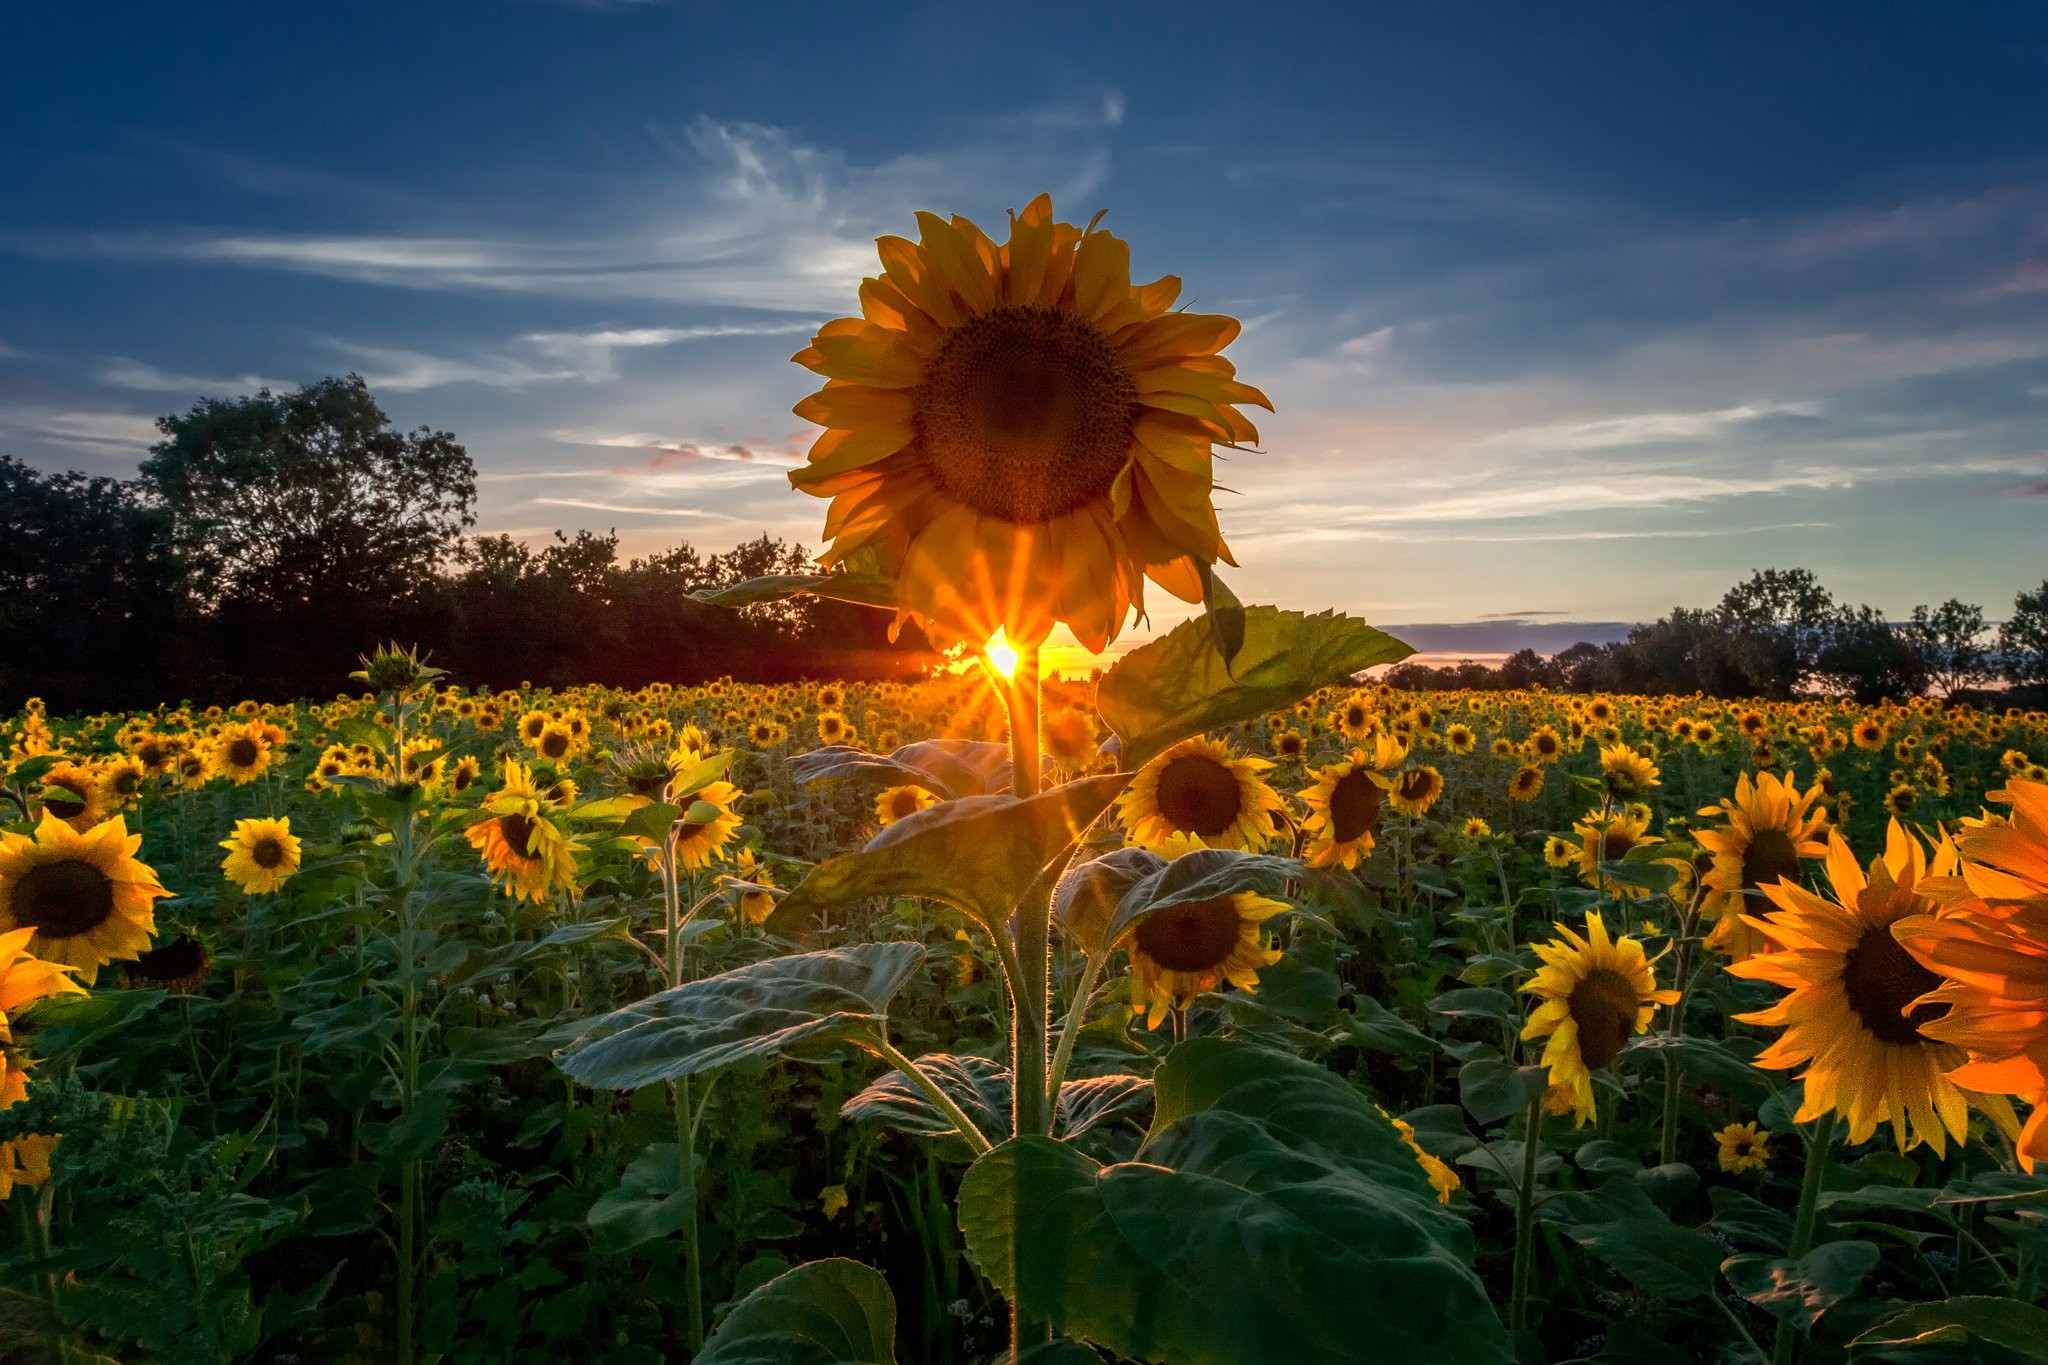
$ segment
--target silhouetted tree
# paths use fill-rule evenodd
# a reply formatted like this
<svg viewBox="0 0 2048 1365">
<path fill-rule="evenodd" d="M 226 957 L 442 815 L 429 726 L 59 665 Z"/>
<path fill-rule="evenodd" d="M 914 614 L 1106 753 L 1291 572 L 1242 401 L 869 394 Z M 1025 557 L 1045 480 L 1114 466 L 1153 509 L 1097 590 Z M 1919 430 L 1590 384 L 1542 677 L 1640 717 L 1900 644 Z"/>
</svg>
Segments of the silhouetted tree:
<svg viewBox="0 0 2048 1365">
<path fill-rule="evenodd" d="M 1990 653 L 1984 642 L 1986 624 L 1982 608 L 1951 598 L 1934 609 L 1920 604 L 1913 608 L 1909 624 L 1903 630 L 1904 639 L 1921 655 L 1928 681 L 1946 696 L 1988 680 L 1995 675 Z"/>
<path fill-rule="evenodd" d="M 1749 580 L 1730 589 L 1717 608 L 1718 619 L 1729 636 L 1729 658 L 1753 694 L 1781 699 L 1790 695 L 1818 670 L 1820 653 L 1839 614 L 1832 597 L 1809 569 L 1755 571 Z"/>
<path fill-rule="evenodd" d="M 1866 605 L 1855 609 L 1842 608 L 1830 625 L 1812 671 L 1822 680 L 1865 704 L 1920 695 L 1926 690 L 1928 676 L 1925 660 L 1915 646 L 1874 609 Z"/>
</svg>

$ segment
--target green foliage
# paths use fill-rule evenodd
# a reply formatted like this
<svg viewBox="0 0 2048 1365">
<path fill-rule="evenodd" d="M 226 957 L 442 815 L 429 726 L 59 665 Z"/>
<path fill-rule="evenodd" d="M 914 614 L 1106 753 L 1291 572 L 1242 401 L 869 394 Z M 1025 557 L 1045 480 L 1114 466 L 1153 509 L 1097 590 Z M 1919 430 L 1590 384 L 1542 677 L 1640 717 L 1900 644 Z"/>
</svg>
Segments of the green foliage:
<svg viewBox="0 0 2048 1365">
<path fill-rule="evenodd" d="M 834 1258 L 797 1267 L 754 1290 L 733 1309 L 698 1357 L 698 1365 L 894 1365 L 895 1305 L 887 1283 L 879 1273 L 857 1262 Z"/>
</svg>

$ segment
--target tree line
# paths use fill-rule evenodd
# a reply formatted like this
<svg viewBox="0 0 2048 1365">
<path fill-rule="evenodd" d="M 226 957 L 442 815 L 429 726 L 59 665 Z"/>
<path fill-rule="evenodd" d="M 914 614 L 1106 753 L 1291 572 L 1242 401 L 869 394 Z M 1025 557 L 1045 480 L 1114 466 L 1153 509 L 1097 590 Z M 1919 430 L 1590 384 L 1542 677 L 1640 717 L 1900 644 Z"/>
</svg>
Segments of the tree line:
<svg viewBox="0 0 2048 1365">
<path fill-rule="evenodd" d="M 1579 643 L 1548 658 L 1525 648 L 1494 668 L 1468 661 L 1447 668 L 1403 663 L 1385 679 L 1400 687 L 1499 690 L 1541 686 L 1553 690 L 1691 694 L 1781 699 L 1807 691 L 1834 691 L 1867 703 L 1932 694 L 1955 698 L 2003 681 L 2013 700 L 2038 705 L 2048 688 L 2048 583 L 2017 594 L 2009 616 L 1992 630 L 1982 608 L 1953 598 L 1936 606 L 1916 605 L 1905 622 L 1893 622 L 1868 605 L 1855 606 L 1836 600 L 1811 571 L 1767 569 L 1732 587 L 1712 609 L 1681 608 L 1611 644 Z"/>
<path fill-rule="evenodd" d="M 58 712 L 138 707 L 183 697 L 199 701 L 328 696 L 344 688 L 358 655 L 389 639 L 423 643 L 456 681 L 490 686 L 696 682 L 719 676 L 770 682 L 801 676 L 912 677 L 930 662 L 929 648 L 911 627 L 892 645 L 885 613 L 811 598 L 734 612 L 695 601 L 693 592 L 765 574 L 816 572 L 803 547 L 763 536 L 723 553 L 703 554 L 688 544 L 622 561 L 616 535 L 580 531 L 536 548 L 502 535 L 473 535 L 476 468 L 451 432 L 394 429 L 361 377 L 350 374 L 281 394 L 205 400 L 157 422 L 161 436 L 132 479 L 44 473 L 0 454 L 0 714 L 39 694 Z"/>
</svg>

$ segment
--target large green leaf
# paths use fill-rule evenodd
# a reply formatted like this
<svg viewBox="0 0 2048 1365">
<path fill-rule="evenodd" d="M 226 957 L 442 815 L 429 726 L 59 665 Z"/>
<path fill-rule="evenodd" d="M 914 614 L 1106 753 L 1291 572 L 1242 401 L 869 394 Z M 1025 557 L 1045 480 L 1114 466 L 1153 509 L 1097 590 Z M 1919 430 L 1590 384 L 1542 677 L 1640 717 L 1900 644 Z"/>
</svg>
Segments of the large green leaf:
<svg viewBox="0 0 2048 1365">
<path fill-rule="evenodd" d="M 1651 1200 L 1634 1177 L 1622 1176 L 1609 1179 L 1596 1193 L 1553 1194 L 1541 1207 L 1541 1216 L 1643 1290 L 1668 1301 L 1685 1301 L 1716 1293 L 1718 1271 L 1724 1256 L 1722 1245 L 1705 1232 L 1677 1225 Z"/>
<path fill-rule="evenodd" d="M 617 1186 L 595 1200 L 585 1216 L 599 1250 L 617 1253 L 681 1230 L 690 1213 L 691 1203 L 682 1174 L 680 1148 L 675 1142 L 652 1144 L 631 1162 Z"/>
<path fill-rule="evenodd" d="M 697 1358 L 697 1365 L 894 1365 L 895 1307 L 889 1287 L 880 1272 L 853 1260 L 835 1258 L 808 1263 L 788 1271 L 751 1292 L 726 1315 Z"/>
<path fill-rule="evenodd" d="M 843 1043 L 883 1037 L 888 1003 L 925 957 L 922 945 L 887 941 L 770 959 L 665 991 L 593 1020 L 580 1037 L 557 1054 L 558 1065 L 573 1079 L 597 1088 L 626 1089 L 712 1070 L 752 1058 L 780 1056 L 804 1060 L 828 1055 Z"/>
<path fill-rule="evenodd" d="M 1957 1345 L 1980 1341 L 1998 1346 L 2032 1359 L 2048 1360 L 2048 1310 L 2012 1299 L 1992 1297 L 1959 1297 L 1940 1302 L 1914 1305 L 1881 1321 L 1851 1342 L 1852 1358 L 1859 1358 L 1866 1352 L 1881 1352 L 1889 1358 L 1911 1359 L 1905 1348 Z"/>
<path fill-rule="evenodd" d="M 1721 1269 L 1731 1285 L 1741 1296 L 1775 1317 L 1791 1321 L 1803 1331 L 1810 1331 L 1817 1320 L 1835 1305 L 1855 1292 L 1880 1259 L 1879 1248 L 1872 1242 L 1844 1240 L 1822 1244 L 1797 1261 L 1758 1254 L 1739 1255 L 1726 1260 Z"/>
<path fill-rule="evenodd" d="M 722 588 L 701 590 L 694 594 L 697 600 L 716 606 L 736 608 L 783 601 L 796 596 L 808 594 L 865 606 L 894 610 L 898 604 L 895 582 L 880 574 L 843 573 L 771 575 L 745 580 Z"/>
<path fill-rule="evenodd" d="M 916 1058 L 913 1065 L 947 1094 L 985 1134 L 1003 1134 L 1010 1130 L 1012 1098 L 1011 1071 L 1000 1063 L 981 1057 L 932 1054 Z M 1151 1082 L 1129 1074 L 1072 1079 L 1062 1084 L 1054 1121 L 1055 1136 L 1072 1139 L 1107 1121 L 1141 1113 L 1151 1100 Z M 891 1070 L 851 1098 L 841 1107 L 841 1116 L 926 1136 L 948 1136 L 956 1132 L 953 1122 L 901 1073 Z"/>
<path fill-rule="evenodd" d="M 1149 873 L 1122 895 L 1104 932 L 1104 941 L 1113 946 L 1151 913 L 1173 906 L 1210 900 L 1240 892 L 1277 893 L 1287 879 L 1301 871 L 1301 864 L 1290 858 L 1217 849 L 1199 849 L 1175 858 Z"/>
<path fill-rule="evenodd" d="M 919 786 L 945 799 L 1007 791 L 1010 786 L 1011 749 L 1007 744 L 940 738 L 904 745 L 885 757 L 849 746 L 827 746 L 788 759 L 789 771 L 798 782 L 808 785 L 858 777 L 890 783 Z"/>
<path fill-rule="evenodd" d="M 1097 708 L 1119 740 L 1122 767 L 1133 770 L 1180 739 L 1289 706 L 1319 689 L 1375 665 L 1399 662 L 1414 650 L 1359 620 L 1331 613 L 1313 615 L 1258 605 L 1242 610 L 1243 641 L 1230 662 L 1218 650 L 1211 616 L 1197 617 L 1121 658 L 1098 683 Z"/>
<path fill-rule="evenodd" d="M 1030 886 L 1093 823 L 1128 780 L 1128 774 L 1110 774 L 1069 783 L 1023 800 L 1007 795 L 968 797 L 940 803 L 891 824 L 863 849 L 822 864 L 780 902 L 765 924 L 770 932 L 787 933 L 822 910 L 870 897 L 919 897 L 947 904 L 997 932 Z"/>
<path fill-rule="evenodd" d="M 1114 1352 L 1173 1365 L 1335 1365 L 1353 1362 L 1501 1362 L 1510 1358 L 1506 1336 L 1470 1267 L 1470 1239 L 1462 1221 L 1439 1207 L 1410 1148 L 1363 1094 L 1324 1068 L 1242 1044 L 1209 1039 L 1178 1046 L 1158 1071 L 1154 1126 L 1137 1161 L 1101 1166 L 1070 1146 L 1035 1135 L 1011 1140 L 977 1162 L 962 1183 L 961 1226 L 976 1263 L 1029 1313 Z"/>
</svg>

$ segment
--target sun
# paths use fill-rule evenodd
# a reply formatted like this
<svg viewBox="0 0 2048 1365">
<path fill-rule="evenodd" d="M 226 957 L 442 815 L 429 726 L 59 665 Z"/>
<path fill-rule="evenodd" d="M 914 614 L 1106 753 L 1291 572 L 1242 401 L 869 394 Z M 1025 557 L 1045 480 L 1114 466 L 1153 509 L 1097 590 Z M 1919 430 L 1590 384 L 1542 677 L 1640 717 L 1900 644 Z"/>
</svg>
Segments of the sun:
<svg viewBox="0 0 2048 1365">
<path fill-rule="evenodd" d="M 1000 629 L 983 646 L 983 653 L 990 667 L 1005 678 L 1013 677 L 1020 661 L 1019 651 L 1009 642 L 1004 631 Z"/>
</svg>

